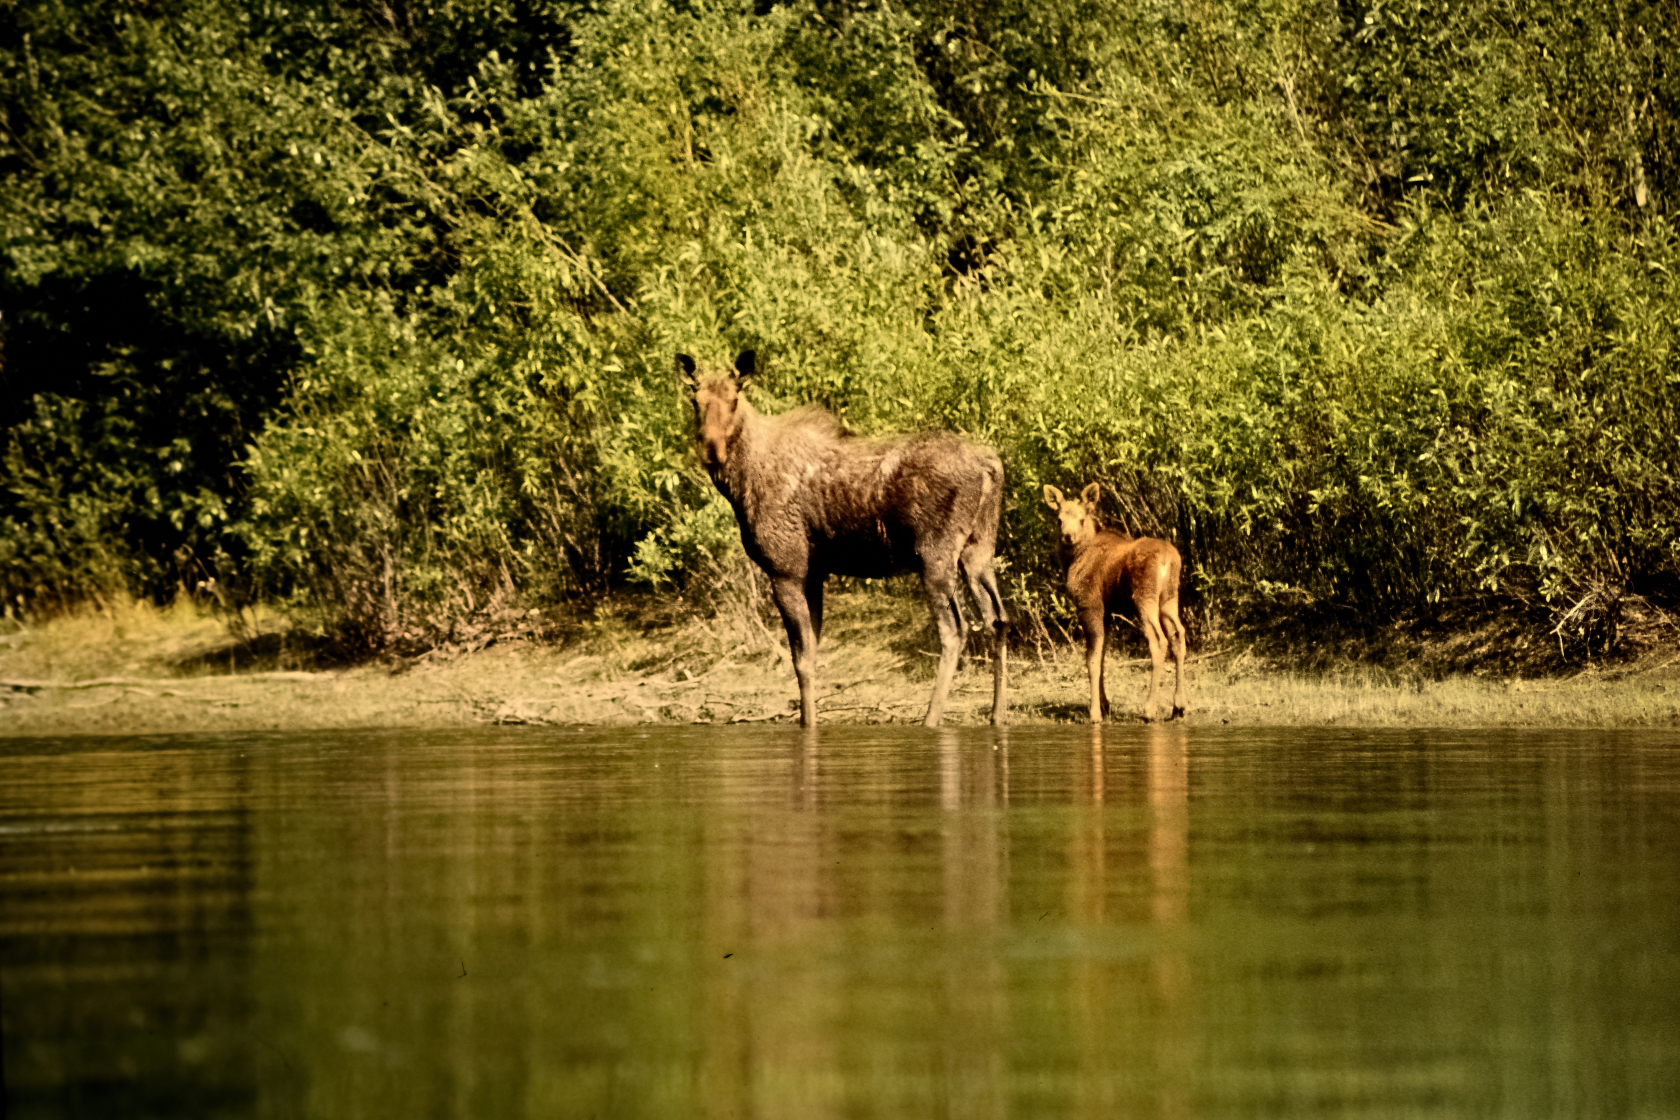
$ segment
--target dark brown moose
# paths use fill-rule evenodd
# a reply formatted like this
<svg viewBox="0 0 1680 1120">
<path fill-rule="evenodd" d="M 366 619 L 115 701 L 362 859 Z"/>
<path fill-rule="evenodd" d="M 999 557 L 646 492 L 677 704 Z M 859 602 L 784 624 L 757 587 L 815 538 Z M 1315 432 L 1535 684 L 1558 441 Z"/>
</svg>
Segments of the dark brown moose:
<svg viewBox="0 0 1680 1120">
<path fill-rule="evenodd" d="M 813 405 L 772 417 L 758 413 L 743 392 L 756 370 L 753 351 L 739 355 L 733 370 L 699 369 L 689 355 L 678 354 L 676 361 L 692 395 L 702 459 L 711 479 L 736 512 L 746 553 L 767 573 L 787 632 L 800 694 L 802 725 L 816 722 L 815 659 L 822 629 L 824 584 L 829 574 L 877 578 L 905 572 L 920 573 L 942 646 L 938 674 L 924 723 L 938 727 L 967 631 L 959 599 L 959 574 L 966 582 L 993 637 L 993 724 L 1002 724 L 1006 713 L 1006 632 L 1009 622 L 992 564 L 1003 493 L 1003 469 L 995 451 L 941 431 L 868 439 L 848 434 L 831 414 Z"/>
<path fill-rule="evenodd" d="M 1129 601 L 1148 642 L 1153 666 L 1145 697 L 1144 720 L 1154 720 L 1169 645 L 1176 666 L 1172 716 L 1184 715 L 1185 636 L 1178 612 L 1178 592 L 1181 569 L 1181 556 L 1170 542 L 1154 538 L 1138 538 L 1103 527 L 1095 513 L 1101 490 L 1092 482 L 1077 499 L 1065 498 L 1055 486 L 1044 486 L 1045 503 L 1058 514 L 1060 525 L 1059 556 L 1065 572 L 1067 589 L 1076 604 L 1086 643 L 1086 661 L 1090 687 L 1090 721 L 1100 724 L 1110 709 L 1104 681 L 1105 646 L 1109 611 L 1121 612 Z"/>
</svg>

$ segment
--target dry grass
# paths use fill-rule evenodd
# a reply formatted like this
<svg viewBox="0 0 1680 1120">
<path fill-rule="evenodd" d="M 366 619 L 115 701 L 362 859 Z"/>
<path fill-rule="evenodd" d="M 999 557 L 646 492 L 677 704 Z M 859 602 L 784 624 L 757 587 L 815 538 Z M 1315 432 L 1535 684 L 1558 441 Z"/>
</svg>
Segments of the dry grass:
<svg viewBox="0 0 1680 1120">
<path fill-rule="evenodd" d="M 463 726 L 486 723 L 605 724 L 776 721 L 795 718 L 795 686 L 780 635 L 760 617 L 739 610 L 705 618 L 650 614 L 660 607 L 631 601 L 573 621 L 563 642 L 499 641 L 483 648 L 399 662 L 303 670 L 308 644 L 290 639 L 277 619 L 249 620 L 239 635 L 192 607 L 121 606 L 0 635 L 0 735 Z M 1639 664 L 1539 680 L 1458 674 L 1428 681 L 1354 663 L 1285 672 L 1233 645 L 1192 660 L 1189 722 L 1261 726 L 1680 727 L 1680 653 L 1655 653 Z M 915 722 L 923 714 L 936 657 L 926 614 L 914 598 L 855 588 L 832 596 L 820 667 L 820 713 L 830 722 Z M 1020 723 L 1082 722 L 1086 711 L 1082 657 L 1072 647 L 1026 642 L 1013 658 L 1012 715 Z M 1146 674 L 1141 643 L 1123 632 L 1108 671 L 1115 720 L 1137 719 Z M 989 666 L 979 658 L 965 666 L 953 689 L 950 721 L 979 724 L 989 712 Z"/>
</svg>

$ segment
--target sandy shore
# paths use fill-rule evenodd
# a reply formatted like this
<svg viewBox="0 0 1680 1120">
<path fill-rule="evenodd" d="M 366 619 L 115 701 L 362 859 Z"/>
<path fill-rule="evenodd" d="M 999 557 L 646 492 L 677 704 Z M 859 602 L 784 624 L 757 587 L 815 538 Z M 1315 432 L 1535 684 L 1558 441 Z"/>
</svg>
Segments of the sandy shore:
<svg viewBox="0 0 1680 1120">
<path fill-rule="evenodd" d="M 0 635 L 0 735 L 141 734 L 180 732 L 463 726 L 516 723 L 553 725 L 792 721 L 797 718 L 793 674 L 773 633 L 738 642 L 703 623 L 677 628 L 638 628 L 606 619 L 561 643 L 518 641 L 404 662 L 331 669 L 287 668 L 273 662 L 240 670 L 236 646 L 221 622 L 194 612 L 129 607 Z M 1461 727 L 1680 727 L 1680 652 L 1611 670 L 1591 670 L 1561 679 L 1524 680 L 1462 675 L 1439 680 L 1403 680 L 1384 670 L 1350 666 L 1341 672 L 1300 674 L 1269 667 L 1236 649 L 1193 652 L 1188 680 L 1191 724 Z M 821 719 L 845 723 L 919 722 L 925 710 L 935 661 L 911 618 L 873 604 L 835 609 L 819 666 Z M 1083 722 L 1087 715 L 1082 658 L 1071 647 L 1026 646 L 1012 657 L 1011 718 L 1016 723 Z M 947 719 L 954 724 L 983 724 L 990 714 L 990 663 L 978 658 L 964 667 L 955 685 Z M 1115 720 L 1139 720 L 1147 667 L 1125 643 L 1108 664 Z"/>
</svg>

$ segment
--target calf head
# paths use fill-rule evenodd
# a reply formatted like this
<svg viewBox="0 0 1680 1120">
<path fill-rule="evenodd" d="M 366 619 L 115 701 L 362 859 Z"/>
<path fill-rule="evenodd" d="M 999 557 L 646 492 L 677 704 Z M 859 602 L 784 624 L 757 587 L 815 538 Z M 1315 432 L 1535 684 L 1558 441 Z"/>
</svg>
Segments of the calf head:
<svg viewBox="0 0 1680 1120">
<path fill-rule="evenodd" d="M 694 359 L 685 353 L 676 355 L 677 366 L 690 393 L 697 423 L 697 436 L 703 461 L 709 473 L 716 476 L 727 463 L 730 445 L 745 419 L 743 390 L 755 374 L 755 354 L 751 349 L 738 355 L 733 370 L 698 370 Z"/>
<path fill-rule="evenodd" d="M 1062 540 L 1069 545 L 1077 546 L 1094 537 L 1100 528 L 1100 522 L 1096 516 L 1096 506 L 1100 496 L 1099 484 L 1091 483 L 1084 488 L 1079 498 L 1066 498 L 1058 488 L 1048 485 L 1044 487 L 1045 502 L 1058 516 Z"/>
</svg>

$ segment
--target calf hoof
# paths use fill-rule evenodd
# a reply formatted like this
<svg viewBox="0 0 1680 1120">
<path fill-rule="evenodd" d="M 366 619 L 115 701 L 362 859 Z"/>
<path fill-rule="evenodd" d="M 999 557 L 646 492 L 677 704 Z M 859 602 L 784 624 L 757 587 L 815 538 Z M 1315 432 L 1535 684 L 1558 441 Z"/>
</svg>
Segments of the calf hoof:
<svg viewBox="0 0 1680 1120">
<path fill-rule="evenodd" d="M 1172 718 L 1177 719 L 1184 719 L 1186 714 L 1185 710 L 1182 706 L 1175 706 L 1172 714 Z"/>
</svg>

